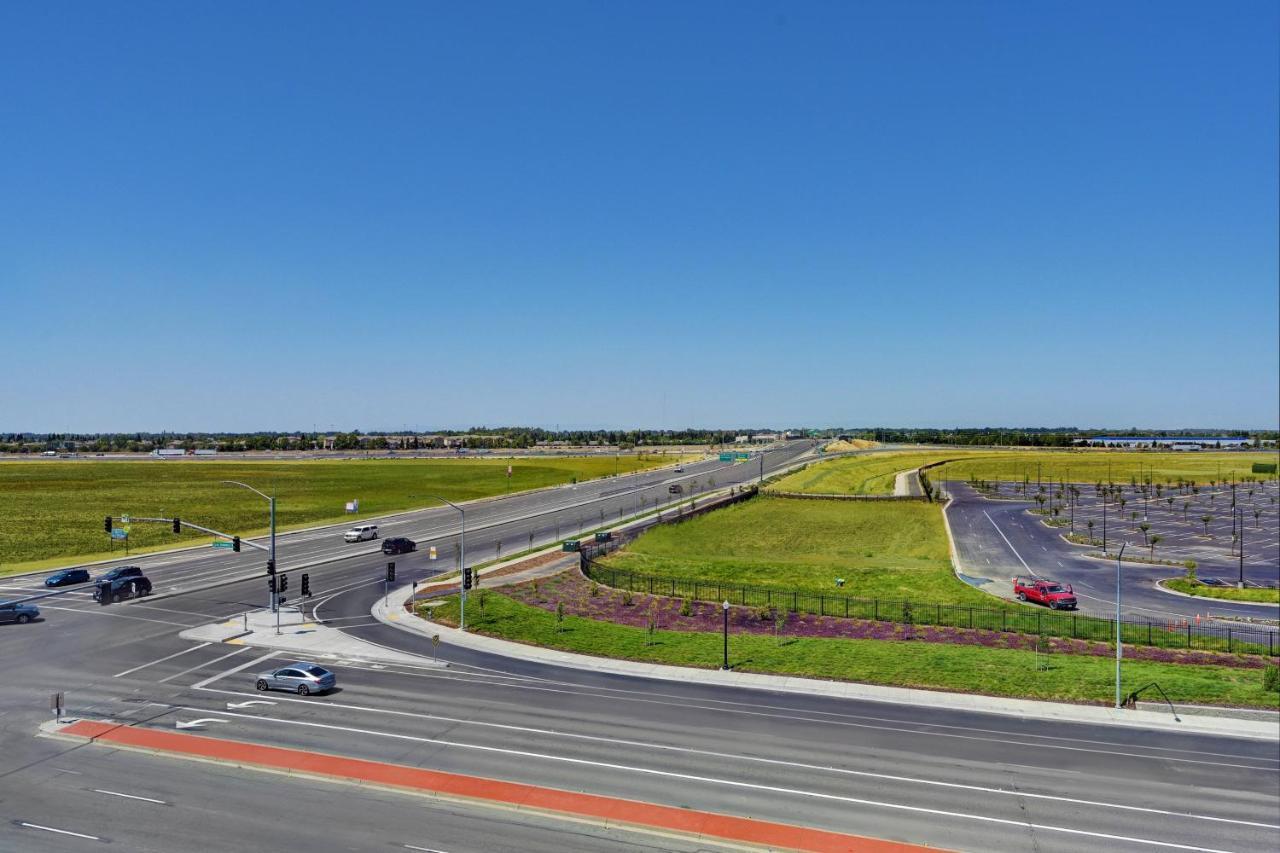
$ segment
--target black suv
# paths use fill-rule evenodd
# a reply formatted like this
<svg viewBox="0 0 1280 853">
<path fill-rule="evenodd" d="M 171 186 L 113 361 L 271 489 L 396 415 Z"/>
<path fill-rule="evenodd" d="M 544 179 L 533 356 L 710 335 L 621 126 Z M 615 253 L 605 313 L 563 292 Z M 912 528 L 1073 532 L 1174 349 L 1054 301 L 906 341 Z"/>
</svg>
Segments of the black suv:
<svg viewBox="0 0 1280 853">
<path fill-rule="evenodd" d="M 103 604 L 109 603 L 131 597 L 139 597 L 149 594 L 152 589 L 152 583 L 143 575 L 140 567 L 132 566 L 115 568 L 96 579 L 93 598 Z"/>
<path fill-rule="evenodd" d="M 387 555 L 406 553 L 412 552 L 416 550 L 416 544 L 413 540 L 403 537 L 393 537 L 383 540 L 382 547 L 382 552 Z"/>
</svg>

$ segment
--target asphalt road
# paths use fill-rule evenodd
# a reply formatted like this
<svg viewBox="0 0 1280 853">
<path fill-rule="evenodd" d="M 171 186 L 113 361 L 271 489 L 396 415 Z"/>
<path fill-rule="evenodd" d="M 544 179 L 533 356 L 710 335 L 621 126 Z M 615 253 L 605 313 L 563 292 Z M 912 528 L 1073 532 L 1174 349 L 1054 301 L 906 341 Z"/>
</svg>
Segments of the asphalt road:
<svg viewBox="0 0 1280 853">
<path fill-rule="evenodd" d="M 24 626 L 0 625 L 0 654 L 6 663 L 0 699 L 0 850 L 75 850 L 99 842 L 27 826 L 31 824 L 107 839 L 121 849 L 274 849 L 371 850 L 423 848 L 454 851 L 517 849 L 683 849 L 672 839 L 602 833 L 579 825 L 478 807 L 437 806 L 413 797 L 34 738 L 51 691 L 65 690 L 69 712 L 173 730 L 176 721 L 213 717 L 208 734 L 968 850 L 1272 850 L 1280 846 L 1280 754 L 1275 743 L 1078 724 L 1061 724 L 951 710 L 651 681 L 540 665 L 445 646 L 449 669 L 327 660 L 343 689 L 325 698 L 269 694 L 272 704 L 229 710 L 226 703 L 265 698 L 253 691 L 252 674 L 288 659 L 261 649 L 184 641 L 176 632 L 262 605 L 262 577 L 134 604 L 101 607 L 72 597 L 48 608 L 46 620 Z M 426 640 L 372 620 L 368 611 L 381 590 L 385 557 L 360 550 L 311 570 L 315 609 L 326 623 L 374 643 L 429 656 Z M 497 538 L 547 524 L 536 519 L 468 530 L 468 551 L 496 550 Z M 423 579 L 441 569 L 420 553 L 400 560 L 400 581 Z M 635 499 L 619 492 L 598 497 L 603 502 Z"/>
<path fill-rule="evenodd" d="M 988 500 L 965 484 L 950 483 L 946 486 L 955 498 L 946 511 L 964 572 L 980 582 L 989 580 L 1001 595 L 1010 595 L 1012 576 L 1033 574 L 1073 585 L 1083 612 L 1105 617 L 1115 614 L 1115 561 L 1084 556 L 1100 549 L 1072 545 L 1061 538 L 1063 530 L 1047 527 L 1026 510 L 1035 504 L 1011 500 Z M 1124 614 L 1153 619 L 1193 619 L 1197 615 L 1276 619 L 1277 609 L 1217 600 L 1184 598 L 1158 590 L 1154 586 L 1156 579 L 1181 576 L 1185 571 L 1175 567 L 1125 562 L 1121 574 L 1121 601 Z M 1114 526 L 1110 532 L 1112 552 L 1116 541 L 1130 540 L 1132 550 L 1141 551 L 1142 535 L 1131 530 L 1127 521 L 1117 530 Z M 1247 577 L 1262 580 L 1277 577 L 1277 566 L 1264 562 L 1247 565 Z M 1100 536 L 1100 527 L 1095 525 L 1094 536 Z"/>
</svg>

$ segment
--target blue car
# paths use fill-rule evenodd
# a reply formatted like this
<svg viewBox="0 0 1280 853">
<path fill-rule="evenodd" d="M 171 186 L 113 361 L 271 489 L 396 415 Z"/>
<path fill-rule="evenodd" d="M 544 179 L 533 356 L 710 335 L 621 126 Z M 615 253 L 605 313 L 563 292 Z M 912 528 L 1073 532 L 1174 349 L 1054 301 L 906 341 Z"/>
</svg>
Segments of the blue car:
<svg viewBox="0 0 1280 853">
<path fill-rule="evenodd" d="M 40 612 L 36 606 L 25 602 L 0 602 L 0 622 L 15 622 L 19 624 L 25 624 L 40 616 Z"/>
<path fill-rule="evenodd" d="M 88 571 L 84 569 L 68 569 L 53 574 L 47 577 L 44 582 L 45 586 L 52 587 L 88 582 L 90 579 L 90 575 Z"/>
</svg>

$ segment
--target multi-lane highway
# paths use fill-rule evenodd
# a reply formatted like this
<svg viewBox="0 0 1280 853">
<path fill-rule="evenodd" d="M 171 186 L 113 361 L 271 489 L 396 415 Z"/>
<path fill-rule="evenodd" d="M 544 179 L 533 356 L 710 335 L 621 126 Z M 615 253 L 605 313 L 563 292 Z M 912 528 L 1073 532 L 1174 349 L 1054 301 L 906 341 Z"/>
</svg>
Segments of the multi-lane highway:
<svg viewBox="0 0 1280 853">
<path fill-rule="evenodd" d="M 173 732 L 176 721 L 206 718 L 209 735 L 859 834 L 969 850 L 1270 850 L 1280 844 L 1280 755 L 1275 742 L 1035 720 L 952 710 L 654 681 L 544 665 L 447 646 L 439 652 L 450 668 L 341 659 L 330 661 L 343 689 L 324 698 L 255 693 L 251 674 L 291 659 L 269 649 L 182 640 L 177 632 L 262 605 L 262 576 L 198 590 L 188 581 L 227 556 L 192 555 L 148 571 L 177 591 L 167 598 L 103 607 L 73 597 L 51 606 L 44 622 L 0 627 L 5 686 L 0 697 L 0 850 L 76 850 L 104 839 L 120 849 L 312 849 L 316 850 L 693 849 L 687 842 L 474 806 L 442 805 L 402 795 L 33 737 L 51 692 L 64 691 L 69 712 Z M 353 637 L 429 657 L 430 642 L 370 618 L 386 559 L 370 547 L 336 544 L 328 551 L 349 554 L 309 569 L 322 619 Z M 557 514 L 615 513 L 637 499 L 625 478 L 543 493 Z M 495 552 L 498 539 L 549 529 L 535 496 L 523 496 L 525 520 L 493 515 L 494 526 L 468 521 L 468 551 L 478 561 Z M 639 475 L 629 482 L 660 496 L 673 476 L 716 478 L 721 485 L 752 472 L 708 462 L 684 471 Z M 432 511 L 399 522 L 414 538 L 452 537 L 451 517 Z M 281 554 L 282 569 L 324 555 L 325 539 L 303 534 Z M 422 552 L 400 560 L 400 581 L 423 580 L 439 569 Z M 803 448 L 788 448 L 766 458 L 766 471 L 790 462 Z M 255 564 L 243 554 L 218 568 L 233 576 Z M 257 698 L 274 704 L 227 708 Z"/>
</svg>

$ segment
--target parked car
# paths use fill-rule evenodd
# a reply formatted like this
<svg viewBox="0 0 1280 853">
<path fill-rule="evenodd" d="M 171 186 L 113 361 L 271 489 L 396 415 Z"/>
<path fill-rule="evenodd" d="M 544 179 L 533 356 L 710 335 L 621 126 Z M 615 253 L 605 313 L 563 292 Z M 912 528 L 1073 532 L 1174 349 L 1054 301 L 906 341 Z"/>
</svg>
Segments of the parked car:
<svg viewBox="0 0 1280 853">
<path fill-rule="evenodd" d="M 69 569 L 57 572 L 47 577 L 44 581 L 45 586 L 50 587 L 55 587 L 72 584 L 82 583 L 90 581 L 90 573 L 85 569 Z"/>
<path fill-rule="evenodd" d="M 312 663 L 296 662 L 284 667 L 259 674 L 256 678 L 255 685 L 260 692 L 275 689 L 291 691 L 303 696 L 330 691 L 336 687 L 336 677 L 334 673 Z"/>
<path fill-rule="evenodd" d="M 378 526 L 374 524 L 357 525 L 344 534 L 344 540 L 347 542 L 356 542 L 376 539 L 378 536 Z"/>
<path fill-rule="evenodd" d="M 1071 585 L 1063 585 L 1052 581 L 1018 576 L 1014 580 L 1014 591 L 1019 600 L 1025 602 L 1030 601 L 1046 605 L 1052 609 L 1077 609 L 1077 600 Z"/>
<path fill-rule="evenodd" d="M 382 552 L 387 555 L 399 554 L 412 552 L 416 550 L 416 544 L 413 540 L 403 537 L 392 537 L 384 540 L 382 546 Z"/>
<path fill-rule="evenodd" d="M 35 605 L 24 602 L 2 602 L 0 606 L 0 622 L 15 622 L 19 624 L 28 623 L 39 616 L 39 610 Z"/>
<path fill-rule="evenodd" d="M 139 569 L 139 575 L 130 574 L 114 577 L 104 576 L 96 579 L 93 599 L 103 604 L 111 603 L 133 597 L 141 597 L 149 594 L 152 590 L 152 584 L 150 580 L 141 574 Z"/>
</svg>

